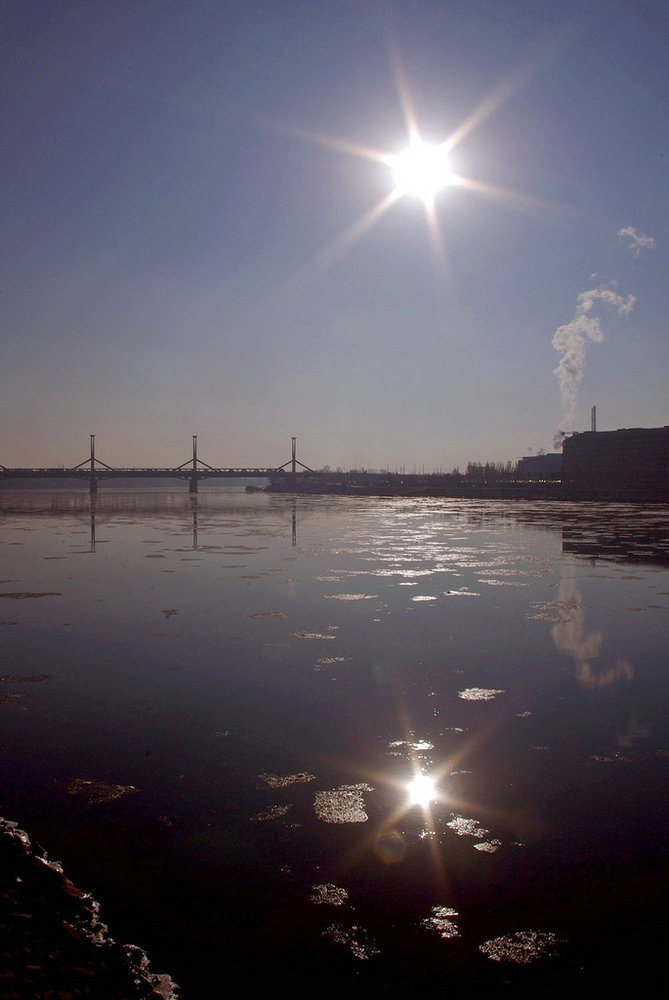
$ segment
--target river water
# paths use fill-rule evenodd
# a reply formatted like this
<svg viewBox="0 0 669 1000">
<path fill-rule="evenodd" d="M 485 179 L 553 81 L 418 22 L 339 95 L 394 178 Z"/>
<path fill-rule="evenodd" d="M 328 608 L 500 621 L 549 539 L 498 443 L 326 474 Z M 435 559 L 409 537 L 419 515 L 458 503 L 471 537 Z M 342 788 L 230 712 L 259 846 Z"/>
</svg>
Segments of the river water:
<svg viewBox="0 0 669 1000">
<path fill-rule="evenodd" d="M 0 813 L 20 823 L 76 883 L 94 893 L 116 938 L 146 947 L 154 967 L 179 982 L 185 999 L 222 995 L 239 976 L 258 988 L 433 989 L 449 996 L 517 995 L 546 987 L 632 982 L 664 967 L 669 759 L 667 640 L 669 617 L 669 511 L 665 507 L 245 494 L 238 488 L 180 492 L 0 492 Z"/>
</svg>

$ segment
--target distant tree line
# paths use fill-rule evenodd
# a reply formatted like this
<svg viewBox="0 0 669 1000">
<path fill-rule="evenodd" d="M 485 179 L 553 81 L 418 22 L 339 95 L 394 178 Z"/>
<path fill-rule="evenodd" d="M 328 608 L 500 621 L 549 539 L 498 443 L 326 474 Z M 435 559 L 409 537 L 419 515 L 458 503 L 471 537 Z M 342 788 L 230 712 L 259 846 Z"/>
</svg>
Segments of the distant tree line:
<svg viewBox="0 0 669 1000">
<path fill-rule="evenodd" d="M 491 483 L 514 479 L 517 474 L 517 463 L 510 461 L 505 462 L 486 462 L 485 464 L 469 462 L 466 469 L 465 477 L 470 481 L 484 483 Z"/>
</svg>

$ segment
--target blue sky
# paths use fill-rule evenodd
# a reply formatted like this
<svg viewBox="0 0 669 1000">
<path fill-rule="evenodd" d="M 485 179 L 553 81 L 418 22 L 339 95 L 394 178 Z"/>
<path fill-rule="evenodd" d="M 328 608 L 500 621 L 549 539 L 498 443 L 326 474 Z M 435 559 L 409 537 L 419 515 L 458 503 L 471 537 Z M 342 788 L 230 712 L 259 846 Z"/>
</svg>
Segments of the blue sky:
<svg viewBox="0 0 669 1000">
<path fill-rule="evenodd" d="M 189 458 L 192 434 L 198 434 L 200 457 L 214 465 L 272 465 L 289 459 L 291 435 L 298 437 L 298 457 L 311 466 L 448 469 L 474 461 L 504 461 L 551 448 L 557 430 L 588 429 L 594 403 L 600 429 L 669 423 L 667 314 L 669 11 L 665 3 L 444 0 L 440 2 L 139 0 L 7 1 L 3 8 L 3 318 L 0 464 L 10 465 L 74 464 L 87 456 L 89 433 L 97 434 L 97 454 L 110 465 L 177 464 Z M 449 156 L 459 182 L 439 191 L 430 214 L 418 198 L 398 197 L 368 228 L 356 227 L 394 188 L 390 168 L 365 150 L 396 154 L 407 144 L 408 112 L 425 141 L 456 139 Z"/>
</svg>

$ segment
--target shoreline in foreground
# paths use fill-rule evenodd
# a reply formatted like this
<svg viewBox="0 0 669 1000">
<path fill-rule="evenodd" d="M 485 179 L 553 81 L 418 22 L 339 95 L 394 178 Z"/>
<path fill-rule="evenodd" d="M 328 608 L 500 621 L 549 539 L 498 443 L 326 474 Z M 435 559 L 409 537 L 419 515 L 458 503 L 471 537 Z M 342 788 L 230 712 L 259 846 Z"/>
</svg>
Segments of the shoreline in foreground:
<svg viewBox="0 0 669 1000">
<path fill-rule="evenodd" d="M 179 1000 L 180 991 L 169 975 L 153 973 L 145 951 L 134 945 L 120 945 L 110 936 L 109 929 L 100 919 L 100 906 L 93 897 L 70 882 L 59 863 L 50 860 L 45 852 L 14 822 L 0 817 L 0 989 L 5 1000 L 21 1000 L 28 997 L 67 997 L 75 1000 L 104 996 L 110 1000 Z"/>
</svg>

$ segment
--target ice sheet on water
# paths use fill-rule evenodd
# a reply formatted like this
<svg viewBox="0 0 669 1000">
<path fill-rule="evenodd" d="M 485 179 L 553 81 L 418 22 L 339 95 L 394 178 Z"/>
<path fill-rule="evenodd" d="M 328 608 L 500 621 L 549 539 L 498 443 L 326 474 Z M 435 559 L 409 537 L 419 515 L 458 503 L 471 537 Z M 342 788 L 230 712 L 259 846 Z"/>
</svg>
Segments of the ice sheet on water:
<svg viewBox="0 0 669 1000">
<path fill-rule="evenodd" d="M 486 689 L 477 687 L 473 687 L 458 692 L 458 697 L 464 700 L 473 701 L 487 701 L 495 699 L 497 696 L 505 693 L 504 689 Z"/>
<path fill-rule="evenodd" d="M 473 848 L 483 853 L 495 853 L 501 845 L 501 841 L 493 837 L 491 840 L 475 844 Z"/>
<path fill-rule="evenodd" d="M 330 634 L 316 633 L 311 633 L 304 631 L 301 631 L 293 633 L 295 637 L 302 639 L 307 639 L 328 640 L 335 639 L 335 636 Z"/>
<path fill-rule="evenodd" d="M 362 792 L 374 790 L 365 783 L 352 785 L 344 785 L 334 790 L 317 792 L 314 801 L 314 809 L 319 819 L 327 823 L 357 823 L 366 822 L 368 818 Z"/>
<path fill-rule="evenodd" d="M 287 814 L 292 807 L 291 805 L 274 805 L 252 817 L 252 821 L 257 822 L 265 822 L 280 819 Z"/>
<path fill-rule="evenodd" d="M 458 911 L 448 906 L 433 906 L 431 912 L 431 916 L 426 918 L 422 921 L 422 925 L 425 929 L 437 932 L 439 936 L 445 939 L 451 939 L 460 937 L 460 932 L 457 923 Z"/>
<path fill-rule="evenodd" d="M 86 798 L 91 805 L 98 805 L 117 800 L 127 794 L 137 792 L 137 787 L 130 785 L 110 784 L 95 780 L 78 778 L 67 783 L 63 786 L 69 795 L 80 795 Z"/>
<path fill-rule="evenodd" d="M 342 924 L 332 924 L 322 933 L 337 943 L 346 946 L 354 957 L 360 960 L 366 960 L 381 953 L 365 929 L 355 925 L 348 927 Z"/>
<path fill-rule="evenodd" d="M 484 838 L 491 832 L 481 826 L 479 822 L 472 818 L 466 818 L 459 815 L 454 815 L 452 820 L 445 824 L 459 836 L 469 836 L 477 838 Z"/>
<path fill-rule="evenodd" d="M 312 888 L 311 902 L 319 905 L 328 904 L 326 905 L 341 906 L 347 904 L 349 897 L 348 893 L 344 888 L 338 887 L 332 883 L 315 884 Z"/>
<path fill-rule="evenodd" d="M 557 954 L 557 947 L 562 941 L 557 935 L 551 932 L 546 932 L 529 930 L 517 932 L 489 940 L 479 946 L 479 950 L 491 960 L 499 962 L 505 961 L 517 964 L 529 964 L 541 958 L 552 957 Z"/>
<path fill-rule="evenodd" d="M 315 780 L 315 775 L 307 772 L 300 772 L 292 774 L 284 775 L 279 775 L 268 773 L 261 773 L 258 778 L 265 784 L 274 789 L 283 788 L 300 783 L 306 783 Z"/>
<path fill-rule="evenodd" d="M 338 594 L 328 594 L 324 595 L 325 599 L 345 601 L 354 601 L 375 599 L 378 595 L 374 594 L 356 593 L 342 593 Z"/>
</svg>

